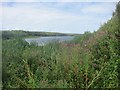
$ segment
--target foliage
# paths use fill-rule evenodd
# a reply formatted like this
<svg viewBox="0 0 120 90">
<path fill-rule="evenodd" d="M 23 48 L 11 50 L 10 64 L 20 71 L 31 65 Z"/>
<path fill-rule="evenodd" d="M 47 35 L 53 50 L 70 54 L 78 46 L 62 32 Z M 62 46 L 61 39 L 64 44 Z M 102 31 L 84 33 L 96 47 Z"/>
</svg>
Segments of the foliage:
<svg viewBox="0 0 120 90">
<path fill-rule="evenodd" d="M 88 89 L 93 88 L 118 88 L 119 86 L 119 75 L 120 50 L 120 23 L 117 14 L 115 14 L 110 20 L 99 28 L 99 30 L 93 33 L 87 32 L 80 36 L 81 37 L 76 37 L 73 41 L 69 42 L 65 42 L 61 43 L 56 41 L 43 46 L 39 46 L 35 43 L 29 44 L 21 38 L 26 34 L 18 38 L 13 37 L 15 38 L 10 39 L 10 38 L 3 40 L 2 45 L 3 46 L 2 51 L 3 71 L 2 69 L 3 79 L 3 87 L 6 88 L 46 88 L 44 87 L 51 88 L 84 88 Z M 9 36 L 9 33 L 4 34 L 6 37 Z M 118 13 L 118 7 L 116 13 Z"/>
<path fill-rule="evenodd" d="M 13 30 L 9 31 L 3 30 L 2 33 L 2 39 L 6 39 L 4 40 L 9 39 L 18 38 L 31 37 L 44 36 L 63 36 L 72 35 L 76 35 L 74 34 L 66 34 L 62 33 L 48 32 L 33 32 L 27 31 L 17 30 Z"/>
</svg>

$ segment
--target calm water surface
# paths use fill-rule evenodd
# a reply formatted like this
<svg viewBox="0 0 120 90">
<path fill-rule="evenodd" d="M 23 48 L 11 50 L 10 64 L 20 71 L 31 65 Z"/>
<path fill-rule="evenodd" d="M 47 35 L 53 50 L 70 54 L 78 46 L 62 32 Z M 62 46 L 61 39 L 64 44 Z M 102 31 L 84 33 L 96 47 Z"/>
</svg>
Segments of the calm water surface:
<svg viewBox="0 0 120 90">
<path fill-rule="evenodd" d="M 29 43 L 34 42 L 38 43 L 39 46 L 42 46 L 51 42 L 58 41 L 60 42 L 72 40 L 74 37 L 75 36 L 48 36 L 50 37 L 45 37 L 31 38 L 26 38 L 25 40 Z"/>
</svg>

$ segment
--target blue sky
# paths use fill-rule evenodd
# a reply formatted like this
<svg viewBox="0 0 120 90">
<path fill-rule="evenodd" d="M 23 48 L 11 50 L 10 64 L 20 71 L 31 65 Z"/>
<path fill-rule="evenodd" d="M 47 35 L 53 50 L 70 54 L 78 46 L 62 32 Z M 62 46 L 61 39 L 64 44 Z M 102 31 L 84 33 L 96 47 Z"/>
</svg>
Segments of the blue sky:
<svg viewBox="0 0 120 90">
<path fill-rule="evenodd" d="M 2 19 L 0 19 L 0 25 L 2 25 L 0 28 L 0 30 L 6 29 L 9 30 L 19 30 L 40 31 L 56 32 L 73 33 L 83 33 L 86 31 L 91 31 L 91 32 L 95 31 L 99 28 L 101 24 L 105 23 L 107 20 L 111 18 L 112 14 L 112 13 L 115 9 L 116 2 L 68 2 L 71 0 L 69 0 L 66 2 L 60 2 L 57 0 L 57 2 L 33 2 L 33 0 L 30 2 L 15 2 L 17 1 L 12 2 L 9 0 L 8 1 L 0 3 L 0 8 L 2 12 L 0 12 Z"/>
</svg>

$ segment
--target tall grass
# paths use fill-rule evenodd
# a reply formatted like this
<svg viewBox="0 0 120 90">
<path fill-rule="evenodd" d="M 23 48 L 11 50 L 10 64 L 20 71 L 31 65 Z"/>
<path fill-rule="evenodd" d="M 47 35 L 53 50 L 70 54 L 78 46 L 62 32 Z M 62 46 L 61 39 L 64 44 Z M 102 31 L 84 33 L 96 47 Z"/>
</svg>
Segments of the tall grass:
<svg viewBox="0 0 120 90">
<path fill-rule="evenodd" d="M 3 68 L 2 75 L 3 87 L 6 88 L 84 88 L 88 89 L 93 88 L 119 88 L 119 78 L 120 46 L 120 37 L 119 39 L 120 31 L 120 21 L 119 23 L 118 18 L 115 14 L 108 22 L 101 26 L 99 30 L 93 33 L 87 32 L 79 37 L 75 38 L 73 41 L 69 42 L 65 42 L 61 43 L 57 42 L 50 43 L 44 46 L 39 46 L 36 44 L 32 44 L 30 45 L 26 42 L 20 38 L 21 39 L 13 39 L 3 40 L 2 47 L 3 45 L 2 52 L 2 56 Z"/>
</svg>

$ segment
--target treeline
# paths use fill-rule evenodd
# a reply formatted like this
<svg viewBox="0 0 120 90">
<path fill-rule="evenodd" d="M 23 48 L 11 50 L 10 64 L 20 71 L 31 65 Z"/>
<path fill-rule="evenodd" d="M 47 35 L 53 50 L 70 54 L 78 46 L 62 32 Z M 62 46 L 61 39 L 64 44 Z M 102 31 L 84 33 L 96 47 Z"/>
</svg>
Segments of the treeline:
<svg viewBox="0 0 120 90">
<path fill-rule="evenodd" d="M 110 88 L 110 89 L 114 88 L 119 89 L 120 83 L 119 75 L 120 71 L 120 21 L 119 23 L 120 17 L 119 18 L 120 8 L 120 3 L 116 4 L 116 9 L 115 13 L 111 19 L 100 27 L 99 30 L 93 33 L 87 32 L 81 36 L 77 37 L 72 41 L 68 43 L 60 43 L 58 42 L 50 43 L 44 46 L 30 45 L 25 41 L 20 38 L 15 38 L 7 40 L 3 40 L 2 46 L 2 56 L 3 68 L 2 72 L 3 88 L 83 88 L 87 89 L 98 88 Z"/>
<path fill-rule="evenodd" d="M 6 39 L 19 38 L 27 37 L 34 36 L 63 36 L 72 35 L 76 35 L 74 34 L 68 34 L 62 33 L 48 32 L 34 32 L 30 31 L 32 32 L 28 31 L 18 30 L 7 31 L 3 30 L 2 33 L 2 39 Z"/>
</svg>

